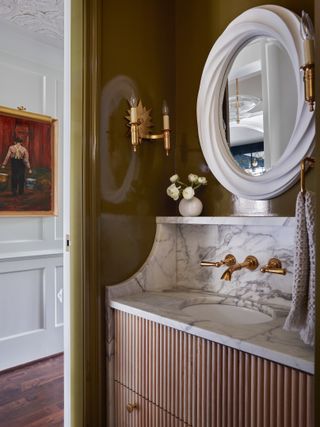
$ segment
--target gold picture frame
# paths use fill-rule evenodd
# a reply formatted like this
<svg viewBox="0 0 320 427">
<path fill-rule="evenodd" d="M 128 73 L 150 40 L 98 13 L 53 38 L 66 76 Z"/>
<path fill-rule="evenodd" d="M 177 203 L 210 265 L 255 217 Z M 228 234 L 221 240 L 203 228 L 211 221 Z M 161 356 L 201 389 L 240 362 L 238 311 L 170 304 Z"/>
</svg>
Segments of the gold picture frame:
<svg viewBox="0 0 320 427">
<path fill-rule="evenodd" d="M 57 150 L 58 120 L 52 117 L 27 111 L 20 106 L 17 110 L 0 105 L 0 216 L 52 216 L 57 215 Z"/>
</svg>

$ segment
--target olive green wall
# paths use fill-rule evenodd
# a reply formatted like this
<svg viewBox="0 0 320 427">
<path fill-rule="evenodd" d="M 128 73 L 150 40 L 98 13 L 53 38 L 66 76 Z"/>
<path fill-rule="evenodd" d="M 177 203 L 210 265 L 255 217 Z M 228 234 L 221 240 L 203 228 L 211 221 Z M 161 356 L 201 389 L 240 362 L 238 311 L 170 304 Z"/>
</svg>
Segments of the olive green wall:
<svg viewBox="0 0 320 427">
<path fill-rule="evenodd" d="M 148 256 L 154 240 L 156 215 L 177 215 L 177 203 L 166 196 L 166 188 L 169 183 L 168 178 L 174 171 L 184 178 L 191 172 L 207 176 L 209 185 L 198 192 L 204 204 L 203 215 L 225 215 L 245 213 L 235 209 L 235 198 L 219 184 L 208 170 L 201 151 L 197 132 L 196 113 L 196 100 L 203 67 L 211 47 L 230 21 L 248 8 L 268 3 L 264 1 L 242 0 L 178 0 L 174 2 L 170 0 L 138 0 L 134 2 L 115 0 L 103 0 L 101 18 L 102 25 L 101 42 L 101 90 L 118 75 L 125 75 L 134 81 L 145 106 L 153 110 L 155 130 L 161 129 L 161 104 L 163 99 L 167 99 L 171 111 L 172 137 L 175 147 L 167 159 L 160 142 L 143 144 L 136 155 L 130 150 L 127 123 L 124 118 L 128 105 L 124 99 L 105 120 L 109 120 L 108 147 L 110 161 L 101 155 L 101 169 L 108 168 L 115 182 L 105 179 L 101 184 L 108 196 L 101 196 L 101 208 L 102 212 L 100 224 L 101 256 L 101 286 L 120 282 L 136 272 Z M 284 194 L 266 203 L 260 213 L 289 216 L 293 215 L 298 188 L 297 184 Z M 273 2 L 300 13 L 303 8 L 313 16 L 313 0 L 289 0 Z M 312 170 L 307 177 L 307 186 L 313 190 L 315 178 Z M 124 186 L 127 171 L 134 164 L 132 179 Z M 121 189 L 121 197 L 116 201 L 113 196 Z M 250 212 L 254 213 L 256 207 L 250 204 Z"/>
<path fill-rule="evenodd" d="M 201 174 L 206 170 L 206 164 L 201 151 L 197 132 L 196 113 L 196 102 L 203 66 L 214 42 L 234 18 L 249 8 L 269 3 L 265 1 L 243 0 L 204 0 L 200 2 L 196 0 L 185 1 L 181 0 L 176 0 L 176 130 L 177 172 L 181 175 L 186 175 L 190 172 Z M 246 213 L 246 210 L 240 211 L 235 209 L 235 198 L 216 181 L 212 174 L 207 172 L 208 186 L 199 193 L 204 205 L 203 215 L 214 216 L 223 216 L 238 213 Z M 298 189 L 298 184 L 284 194 L 264 204 L 263 213 L 287 216 L 294 216 L 295 202 Z M 271 2 L 291 9 L 300 15 L 302 8 L 313 16 L 313 0 L 288 0 Z M 308 188 L 313 189 L 315 180 L 312 170 L 307 177 Z M 253 214 L 257 207 L 250 203 L 245 209 L 249 208 Z"/>
<path fill-rule="evenodd" d="M 155 230 L 155 216 L 173 213 L 169 199 L 165 194 L 168 178 L 172 173 L 174 156 L 165 157 L 162 141 L 143 144 L 136 154 L 132 153 L 128 131 L 127 122 L 124 118 L 129 107 L 124 99 L 108 118 L 104 116 L 103 120 L 109 120 L 108 147 L 110 161 L 106 164 L 106 159 L 101 156 L 101 170 L 108 168 L 114 180 L 114 184 L 107 180 L 101 182 L 105 195 L 101 200 L 101 271 L 102 285 L 117 283 L 133 274 L 143 263 L 150 252 L 154 240 Z M 174 124 L 175 84 L 174 4 L 171 0 L 137 0 L 133 2 L 117 0 L 102 0 L 101 79 L 102 89 L 118 76 L 126 76 L 134 81 L 138 89 L 138 94 L 147 108 L 152 108 L 154 131 L 160 131 L 162 127 L 162 101 L 166 98 L 171 112 L 171 120 Z M 132 177 L 127 184 L 125 179 L 130 165 L 134 165 Z"/>
</svg>

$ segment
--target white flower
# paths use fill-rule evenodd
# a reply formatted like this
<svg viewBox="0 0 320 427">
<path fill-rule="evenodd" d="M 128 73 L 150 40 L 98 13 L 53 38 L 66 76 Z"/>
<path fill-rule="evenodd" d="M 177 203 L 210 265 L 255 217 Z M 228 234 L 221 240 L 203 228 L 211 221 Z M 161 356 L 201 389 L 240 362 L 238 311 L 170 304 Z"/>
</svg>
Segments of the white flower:
<svg viewBox="0 0 320 427">
<path fill-rule="evenodd" d="M 207 185 L 207 177 L 200 177 L 196 174 L 190 173 L 188 176 L 188 184 L 180 181 L 180 177 L 176 174 L 172 175 L 170 178 L 171 185 L 167 189 L 167 195 L 174 200 L 178 200 L 181 194 L 185 200 L 189 200 L 193 198 L 197 189 L 202 185 Z"/>
<path fill-rule="evenodd" d="M 167 195 L 173 199 L 174 200 L 178 200 L 179 196 L 179 190 L 174 183 L 167 188 Z"/>
<path fill-rule="evenodd" d="M 189 182 L 194 183 L 196 183 L 198 180 L 198 176 L 194 174 L 193 175 L 192 173 L 188 175 L 188 178 Z"/>
<path fill-rule="evenodd" d="M 206 177 L 199 177 L 198 179 L 198 183 L 204 185 L 208 184 L 207 183 L 207 181 Z"/>
<path fill-rule="evenodd" d="M 179 176 L 176 174 L 172 175 L 170 178 L 170 182 L 174 183 L 178 181 L 179 180 Z"/>
<path fill-rule="evenodd" d="M 193 197 L 195 193 L 193 188 L 189 186 L 190 187 L 186 187 L 183 191 L 182 194 L 184 198 L 188 200 L 192 198 Z"/>
</svg>

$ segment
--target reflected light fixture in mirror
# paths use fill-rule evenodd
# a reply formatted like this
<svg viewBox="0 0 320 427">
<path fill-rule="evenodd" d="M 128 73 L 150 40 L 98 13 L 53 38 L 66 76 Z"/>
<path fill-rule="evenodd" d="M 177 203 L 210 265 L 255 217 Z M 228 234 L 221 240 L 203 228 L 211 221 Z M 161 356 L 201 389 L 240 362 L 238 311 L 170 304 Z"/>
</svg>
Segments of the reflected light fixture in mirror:
<svg viewBox="0 0 320 427">
<path fill-rule="evenodd" d="M 169 108 L 165 100 L 163 103 L 162 109 L 163 121 L 163 129 L 161 133 L 151 133 L 150 130 L 152 126 L 151 110 L 147 110 L 142 104 L 141 100 L 138 100 L 133 92 L 128 102 L 130 106 L 129 115 L 125 117 L 130 121 L 131 139 L 131 144 L 134 152 L 136 152 L 138 145 L 142 144 L 142 142 L 163 139 L 164 149 L 167 156 L 169 155 L 170 147 L 170 131 Z"/>
<path fill-rule="evenodd" d="M 259 176 L 271 168 L 280 158 L 289 142 L 294 128 L 297 111 L 297 92 L 295 88 L 294 71 L 289 57 L 287 53 L 276 39 L 268 37 L 258 37 L 248 43 L 236 54 L 229 71 L 226 86 L 224 102 L 223 117 L 227 144 L 234 159 L 239 167 L 245 172 L 254 176 Z"/>
</svg>

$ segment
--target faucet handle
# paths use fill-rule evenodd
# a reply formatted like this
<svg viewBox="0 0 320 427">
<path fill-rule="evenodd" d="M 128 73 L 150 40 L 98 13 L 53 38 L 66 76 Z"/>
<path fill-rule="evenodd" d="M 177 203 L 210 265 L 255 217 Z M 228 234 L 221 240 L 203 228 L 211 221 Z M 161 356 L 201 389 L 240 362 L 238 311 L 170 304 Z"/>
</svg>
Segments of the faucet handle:
<svg viewBox="0 0 320 427">
<path fill-rule="evenodd" d="M 271 273 L 276 274 L 285 275 L 287 271 L 285 268 L 282 268 L 282 264 L 280 260 L 276 258 L 271 258 L 268 262 L 268 264 L 262 267 L 260 270 L 263 273 Z"/>
<path fill-rule="evenodd" d="M 219 267 L 223 265 L 231 266 L 235 264 L 236 264 L 236 258 L 231 254 L 227 254 L 223 260 L 215 262 L 203 260 L 200 264 L 201 266 L 210 267 Z"/>
</svg>

